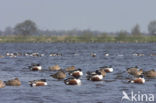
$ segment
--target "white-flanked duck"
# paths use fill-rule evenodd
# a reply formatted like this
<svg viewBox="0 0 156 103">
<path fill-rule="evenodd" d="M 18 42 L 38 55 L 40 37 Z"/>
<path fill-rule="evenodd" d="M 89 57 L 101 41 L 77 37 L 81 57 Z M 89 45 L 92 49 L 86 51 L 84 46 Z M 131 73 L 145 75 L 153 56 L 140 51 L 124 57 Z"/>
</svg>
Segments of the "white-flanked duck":
<svg viewBox="0 0 156 103">
<path fill-rule="evenodd" d="M 78 78 L 71 77 L 73 78 L 68 78 L 64 80 L 64 83 L 67 85 L 81 85 L 81 80 Z"/>
<path fill-rule="evenodd" d="M 102 70 L 103 69 L 106 73 L 110 73 L 114 71 L 113 70 L 112 66 L 104 66 L 99 68 Z"/>
<path fill-rule="evenodd" d="M 74 76 L 72 77 L 78 78 L 82 76 L 83 74 L 82 70 L 79 68 L 79 69 L 69 72 L 69 75 Z"/>
<path fill-rule="evenodd" d="M 30 70 L 34 71 L 38 71 L 42 70 L 42 66 L 39 64 L 31 64 L 33 65 L 29 66 Z"/>
<path fill-rule="evenodd" d="M 37 80 L 29 81 L 30 86 L 34 87 L 41 86 L 46 86 L 47 84 L 46 79 L 39 79 L 41 80 Z"/>
<path fill-rule="evenodd" d="M 131 83 L 136 83 L 141 84 L 145 83 L 145 79 L 144 79 L 143 75 L 140 75 L 139 77 L 132 80 L 127 81 Z"/>
<path fill-rule="evenodd" d="M 90 74 L 88 74 L 87 79 L 93 81 L 102 81 L 103 77 L 103 76 L 99 70 L 96 70 L 95 73 L 93 72 Z"/>
</svg>

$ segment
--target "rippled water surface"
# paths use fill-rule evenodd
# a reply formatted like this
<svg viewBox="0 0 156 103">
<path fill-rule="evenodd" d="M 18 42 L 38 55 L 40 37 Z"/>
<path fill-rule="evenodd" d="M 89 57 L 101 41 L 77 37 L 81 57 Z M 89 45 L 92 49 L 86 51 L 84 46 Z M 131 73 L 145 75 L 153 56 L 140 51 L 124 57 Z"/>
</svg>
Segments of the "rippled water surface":
<svg viewBox="0 0 156 103">
<path fill-rule="evenodd" d="M 4 88 L 0 88 L 0 103 L 120 103 L 122 96 L 122 91 L 126 91 L 130 95 L 131 91 L 144 93 L 148 94 L 149 93 L 154 94 L 156 99 L 156 79 L 146 79 L 146 83 L 142 85 L 135 84 L 131 84 L 127 83 L 127 77 L 129 77 L 126 72 L 126 68 L 136 65 L 145 70 L 156 69 L 156 56 L 151 56 L 151 54 L 156 54 L 156 44 L 153 43 L 149 44 L 134 44 L 102 43 L 100 44 L 96 43 L 92 44 L 78 43 L 74 44 L 62 43 L 8 43 L 0 44 L 0 55 L 4 55 L 8 52 L 19 52 L 23 53 L 30 52 L 38 52 L 46 55 L 42 57 L 35 57 L 17 56 L 16 58 L 12 58 L 8 57 L 0 58 L 0 80 L 8 80 L 18 76 L 22 83 L 21 87 L 10 87 L 8 86 Z M 84 72 L 89 71 L 95 70 L 99 67 L 106 65 L 112 65 L 114 69 L 114 73 L 107 74 L 103 81 L 99 82 L 92 82 L 86 80 L 85 75 L 81 78 L 83 84 L 79 86 L 69 86 L 65 85 L 63 81 L 59 81 L 48 76 L 54 72 L 48 71 L 48 67 L 57 64 L 58 64 L 63 68 L 74 65 L 78 68 L 82 68 Z M 28 81 L 39 79 L 43 78 L 47 79 L 48 86 L 40 87 L 33 88 L 28 85 Z M 33 72 L 26 68 L 32 63 L 40 63 L 43 67 L 43 71 L 37 72 Z M 63 56 L 58 56 L 50 57 L 49 54 L 52 53 L 59 53 Z M 137 56 L 131 55 L 135 53 L 143 53 L 145 56 Z M 90 53 L 96 53 L 96 58 L 90 56 Z M 105 56 L 104 53 L 109 53 L 109 56 Z M 124 101 L 125 103 L 129 103 L 128 101 Z"/>
</svg>

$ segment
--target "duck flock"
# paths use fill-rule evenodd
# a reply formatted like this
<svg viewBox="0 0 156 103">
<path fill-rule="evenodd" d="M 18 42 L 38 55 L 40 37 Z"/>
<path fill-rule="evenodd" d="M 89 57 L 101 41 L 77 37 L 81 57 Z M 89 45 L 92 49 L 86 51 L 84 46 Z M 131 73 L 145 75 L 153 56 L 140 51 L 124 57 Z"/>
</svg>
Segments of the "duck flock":
<svg viewBox="0 0 156 103">
<path fill-rule="evenodd" d="M 62 68 L 58 65 L 55 65 L 50 67 L 49 68 L 50 71 L 55 71 L 57 72 L 50 75 L 53 78 L 64 81 L 64 84 L 67 85 L 81 85 L 81 78 L 84 74 L 88 81 L 98 82 L 99 81 L 103 81 L 103 78 L 105 78 L 106 74 L 113 73 L 114 70 L 112 66 L 107 66 L 99 67 L 94 71 L 87 71 L 85 74 L 82 69 L 78 68 L 74 67 L 76 66 L 71 66 L 64 69 L 60 69 Z M 142 70 L 144 69 L 140 69 L 137 66 L 133 67 L 127 68 L 127 74 L 132 75 L 132 79 L 131 77 L 128 81 L 127 79 L 127 83 L 136 83 L 141 84 L 145 83 L 145 78 L 143 77 L 152 78 L 156 78 L 156 71 L 154 69 L 147 71 Z M 4 81 L 0 80 L 0 88 L 4 88 L 6 86 L 21 86 L 21 82 L 19 78 L 15 77 L 17 78 L 9 80 L 8 81 Z M 42 79 L 30 81 L 28 82 L 31 87 L 45 86 L 48 85 L 48 84 L 45 78 L 42 78 Z M 32 64 L 27 68 L 33 72 L 38 71 L 42 71 L 42 66 L 39 64 Z"/>
<path fill-rule="evenodd" d="M 66 85 L 81 85 L 81 78 L 84 74 L 87 80 L 96 82 L 97 81 L 102 81 L 106 74 L 111 73 L 114 71 L 113 67 L 111 66 L 107 66 L 99 67 L 94 71 L 87 71 L 85 74 L 82 69 L 78 68 L 77 68 L 74 66 L 73 66 L 63 69 L 58 65 L 54 65 L 54 66 L 49 67 L 49 70 L 54 71 L 58 71 L 55 73 L 50 75 L 51 77 L 59 80 L 63 80 Z M 134 67 L 127 68 L 127 74 L 132 75 L 132 79 L 131 77 L 127 82 L 132 83 L 137 83 L 141 84 L 145 83 L 145 78 L 143 77 L 152 78 L 156 78 L 156 72 L 154 69 L 147 71 L 142 70 L 144 69 L 140 69 L 136 66 Z M 45 56 L 45 54 L 35 53 L 22 53 L 16 52 L 18 53 L 7 53 L 4 55 L 0 55 L 0 58 L 2 58 L 6 56 L 9 57 L 26 56 L 38 57 Z M 16 77 L 15 79 L 7 80 L 9 81 L 4 81 L 0 80 L 0 88 L 4 88 L 6 86 L 20 86 L 21 84 L 21 83 L 20 79 Z M 28 82 L 31 87 L 44 86 L 49 85 L 44 77 L 43 79 L 30 81 Z M 39 64 L 30 64 L 32 65 L 28 66 L 28 69 L 32 71 L 42 71 L 42 66 Z M 50 53 L 49 56 L 62 56 L 62 54 L 56 53 Z M 133 56 L 144 56 L 144 54 L 138 53 L 134 53 Z M 90 56 L 95 57 L 96 57 L 96 53 L 90 53 Z M 107 53 L 105 53 L 105 56 L 109 56 L 109 54 Z M 151 54 L 150 56 L 156 56 L 155 54 Z"/>
<path fill-rule="evenodd" d="M 0 58 L 9 57 L 11 58 L 20 56 L 31 57 L 42 57 L 46 55 L 48 54 L 46 54 L 35 52 L 28 52 L 24 53 L 20 52 L 11 53 L 13 52 L 8 52 L 3 55 L 0 54 Z M 49 56 L 62 56 L 62 53 L 51 53 L 49 54 L 47 55 Z M 141 53 L 133 53 L 132 56 L 145 56 L 145 54 Z M 91 55 L 89 56 L 96 57 L 96 53 L 93 52 L 89 54 Z M 105 55 L 106 57 L 111 55 L 108 53 L 104 53 L 104 57 Z M 156 54 L 154 53 L 150 54 L 147 56 L 156 56 Z M 125 56 L 122 54 L 118 54 L 120 55 L 116 55 L 119 56 Z M 78 55 L 79 54 L 73 53 L 74 55 Z"/>
</svg>

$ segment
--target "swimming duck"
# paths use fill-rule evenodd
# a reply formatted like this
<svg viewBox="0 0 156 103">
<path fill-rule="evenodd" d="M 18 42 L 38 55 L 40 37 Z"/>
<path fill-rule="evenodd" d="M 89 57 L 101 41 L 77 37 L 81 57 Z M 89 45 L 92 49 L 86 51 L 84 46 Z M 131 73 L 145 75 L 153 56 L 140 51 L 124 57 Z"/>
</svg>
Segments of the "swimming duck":
<svg viewBox="0 0 156 103">
<path fill-rule="evenodd" d="M 50 53 L 49 57 L 50 56 L 62 56 L 62 54 L 56 53 Z"/>
<path fill-rule="evenodd" d="M 91 72 L 89 71 L 86 72 L 86 77 L 90 76 L 91 75 L 95 75 L 96 73 L 96 71 Z M 103 76 L 104 78 L 106 75 L 106 73 L 104 69 L 100 69 L 97 71 L 101 72 L 101 73 Z"/>
<path fill-rule="evenodd" d="M 34 52 L 36 53 L 33 53 L 29 56 L 35 57 L 39 57 L 40 55 L 41 54 Z"/>
<path fill-rule="evenodd" d="M 4 82 L 0 80 L 0 88 L 4 88 L 5 87 L 5 83 Z"/>
<path fill-rule="evenodd" d="M 144 54 L 142 53 L 135 53 L 131 55 L 135 56 L 144 56 Z"/>
<path fill-rule="evenodd" d="M 33 65 L 28 67 L 33 71 L 38 71 L 42 70 L 42 66 L 39 64 L 31 64 Z"/>
<path fill-rule="evenodd" d="M 87 79 L 93 81 L 102 81 L 103 77 L 103 76 L 99 70 L 96 70 L 94 75 L 94 72 L 92 72 L 92 74 L 87 76 Z"/>
<path fill-rule="evenodd" d="M 144 75 L 145 76 L 151 78 L 155 78 L 156 76 L 156 72 L 153 68 L 152 70 L 147 71 L 143 73 Z"/>
<path fill-rule="evenodd" d="M 14 79 L 6 81 L 3 82 L 8 86 L 20 86 L 21 84 L 20 80 L 17 78 Z"/>
<path fill-rule="evenodd" d="M 74 66 L 70 66 L 72 67 L 68 67 L 64 70 L 67 72 L 70 72 L 75 70 L 77 68 Z"/>
<path fill-rule="evenodd" d="M 66 78 L 66 75 L 64 71 L 62 70 L 61 70 L 56 73 L 52 75 L 49 75 L 52 77 L 56 79 L 62 79 Z"/>
<path fill-rule="evenodd" d="M 154 54 L 153 52 L 152 54 L 149 55 L 151 56 L 156 56 L 155 52 Z"/>
<path fill-rule="evenodd" d="M 46 79 L 39 79 L 41 80 L 37 80 L 29 81 L 30 86 L 34 87 L 41 86 L 46 86 L 47 84 Z"/>
<path fill-rule="evenodd" d="M 92 75 L 96 75 L 96 71 L 92 71 L 91 73 L 91 71 L 87 71 L 86 73 L 86 77 L 88 81 Z"/>
<path fill-rule="evenodd" d="M 109 56 L 109 54 L 107 53 L 105 53 L 104 56 Z"/>
<path fill-rule="evenodd" d="M 143 75 L 140 75 L 139 77 L 132 80 L 127 81 L 131 83 L 136 83 L 141 84 L 145 83 L 145 79 L 144 79 Z"/>
<path fill-rule="evenodd" d="M 104 78 L 106 75 L 106 71 L 103 69 L 99 69 L 99 70 L 103 76 Z"/>
<path fill-rule="evenodd" d="M 78 78 L 83 75 L 83 73 L 81 69 L 79 67 L 79 69 L 69 72 L 69 76 L 70 75 L 74 77 Z"/>
<path fill-rule="evenodd" d="M 55 65 L 50 67 L 49 66 L 49 70 L 53 71 L 57 71 L 61 69 L 59 65 Z"/>
<path fill-rule="evenodd" d="M 92 57 L 96 57 L 96 53 L 92 53 L 90 54 Z"/>
<path fill-rule="evenodd" d="M 113 70 L 112 66 L 103 66 L 105 67 L 100 67 L 100 71 L 101 70 L 103 69 L 106 73 L 110 73 L 114 71 Z"/>
<path fill-rule="evenodd" d="M 13 54 L 15 53 L 6 53 L 6 56 L 12 57 L 16 57 L 17 56 Z"/>
<path fill-rule="evenodd" d="M 127 72 L 131 75 L 135 76 L 136 77 L 142 75 L 143 71 L 142 69 L 139 70 L 137 66 L 136 67 L 132 67 L 127 69 Z"/>
<path fill-rule="evenodd" d="M 64 83 L 67 85 L 81 85 L 81 80 L 77 78 L 68 78 L 64 80 Z"/>
</svg>

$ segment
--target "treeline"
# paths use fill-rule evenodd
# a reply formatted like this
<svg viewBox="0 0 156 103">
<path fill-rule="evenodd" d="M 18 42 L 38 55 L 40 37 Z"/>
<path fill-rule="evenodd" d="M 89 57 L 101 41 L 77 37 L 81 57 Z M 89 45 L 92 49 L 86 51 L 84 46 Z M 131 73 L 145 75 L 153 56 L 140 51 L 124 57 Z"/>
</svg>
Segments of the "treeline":
<svg viewBox="0 0 156 103">
<path fill-rule="evenodd" d="M 36 23 L 30 20 L 26 20 L 22 22 L 15 25 L 15 27 L 7 27 L 4 31 L 0 31 L 0 42 L 156 42 L 156 21 L 152 21 L 148 24 L 147 29 L 148 27 L 148 33 L 146 34 L 142 32 L 141 32 L 139 24 L 137 24 L 132 28 L 131 32 L 127 32 L 126 30 L 122 30 L 118 32 L 112 33 L 95 31 L 87 30 L 79 30 L 75 29 L 66 31 L 64 30 L 60 31 L 50 30 L 41 30 L 37 27 Z"/>
<path fill-rule="evenodd" d="M 15 35 L 9 36 L 0 36 L 0 41 L 1 43 L 8 42 L 30 42 L 34 43 L 39 42 L 37 43 L 44 42 L 70 42 L 74 43 L 83 42 L 93 42 L 91 43 L 100 42 L 98 43 L 103 42 L 107 42 L 124 43 L 131 43 L 129 42 L 136 43 L 143 43 L 152 42 L 156 42 L 156 36 L 134 36 L 130 35 L 126 36 L 120 36 L 122 35 L 118 36 L 108 35 L 102 34 L 104 35 L 97 35 L 99 36 L 91 35 L 86 35 L 76 36 L 70 35 L 72 36 L 67 35 L 57 36 L 44 36 L 46 35 L 38 36 L 19 36 Z"/>
</svg>

